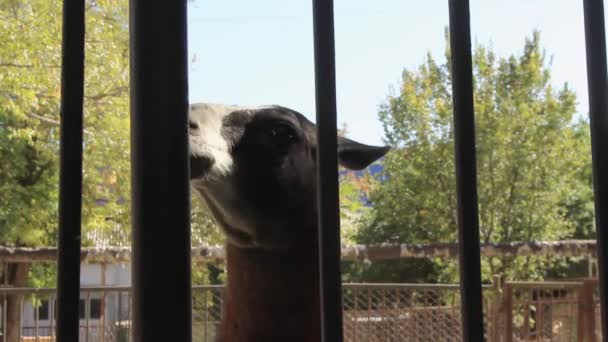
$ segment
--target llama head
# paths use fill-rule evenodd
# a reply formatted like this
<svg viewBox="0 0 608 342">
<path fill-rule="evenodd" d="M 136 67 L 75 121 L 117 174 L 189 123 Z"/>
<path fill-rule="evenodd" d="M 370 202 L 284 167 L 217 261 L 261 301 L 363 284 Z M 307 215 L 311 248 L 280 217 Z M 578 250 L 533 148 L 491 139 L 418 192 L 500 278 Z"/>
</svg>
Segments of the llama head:
<svg viewBox="0 0 608 342">
<path fill-rule="evenodd" d="M 204 200 L 213 216 L 228 238 L 228 242 L 243 247 L 276 248 L 287 247 L 304 239 L 316 225 L 316 152 L 317 146 L 316 127 L 300 113 L 283 107 L 275 106 L 246 108 L 203 103 L 191 105 L 189 118 L 190 166 L 191 186 Z M 340 136 L 338 140 L 338 158 L 341 165 L 350 169 L 363 169 L 388 152 L 389 148 L 364 145 Z"/>
</svg>

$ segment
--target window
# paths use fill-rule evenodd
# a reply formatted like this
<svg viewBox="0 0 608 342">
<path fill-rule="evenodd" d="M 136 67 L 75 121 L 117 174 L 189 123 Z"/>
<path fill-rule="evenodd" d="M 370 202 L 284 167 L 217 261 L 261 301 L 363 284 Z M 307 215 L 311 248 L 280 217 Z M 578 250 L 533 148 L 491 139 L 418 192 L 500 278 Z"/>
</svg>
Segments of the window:
<svg viewBox="0 0 608 342">
<path fill-rule="evenodd" d="M 103 311 L 102 306 L 102 300 L 99 298 L 91 298 L 89 301 L 88 314 L 88 318 L 93 319 L 100 319 Z M 43 301 L 43 305 L 39 306 L 39 320 L 49 319 L 49 305 L 48 301 Z M 87 310 L 86 299 L 82 298 L 79 301 L 79 319 L 84 320 L 87 318 Z M 46 308 L 46 316 L 42 316 L 42 311 L 45 306 Z M 54 306 L 55 316 L 56 317 L 57 305 Z"/>
<path fill-rule="evenodd" d="M 37 310 L 38 320 L 48 320 L 50 316 L 50 313 L 49 300 L 41 300 L 38 305 L 33 309 Z M 34 311 L 34 320 L 36 320 L 36 311 Z"/>
<path fill-rule="evenodd" d="M 86 317 L 86 304 L 85 299 L 80 299 L 79 302 L 79 319 L 85 319 Z"/>
<path fill-rule="evenodd" d="M 101 299 L 97 298 L 95 299 L 90 299 L 89 306 L 89 315 L 90 319 L 100 319 L 102 314 L 102 303 Z"/>
</svg>

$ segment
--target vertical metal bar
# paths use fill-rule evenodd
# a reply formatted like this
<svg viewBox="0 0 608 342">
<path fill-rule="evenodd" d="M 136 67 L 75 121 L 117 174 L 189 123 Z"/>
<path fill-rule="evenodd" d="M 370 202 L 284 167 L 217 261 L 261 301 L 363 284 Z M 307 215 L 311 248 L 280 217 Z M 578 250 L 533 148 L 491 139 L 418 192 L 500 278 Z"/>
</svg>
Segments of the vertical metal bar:
<svg viewBox="0 0 608 342">
<path fill-rule="evenodd" d="M 368 286 L 366 289 L 367 297 L 367 325 L 367 339 L 371 339 L 373 335 L 371 323 L 372 321 L 372 307 L 371 294 L 371 290 Z"/>
<path fill-rule="evenodd" d="M 358 340 L 358 329 L 360 322 L 359 318 L 360 316 L 358 305 L 358 300 L 359 296 L 358 291 L 358 287 L 354 287 L 354 316 L 353 331 L 354 341 Z"/>
<path fill-rule="evenodd" d="M 2 333 L 2 341 L 5 342 L 6 342 L 7 336 L 7 320 L 6 316 L 7 312 L 7 296 L 5 293 L 3 300 L 3 305 L 2 324 L 2 328 L 3 326 Z"/>
<path fill-rule="evenodd" d="M 386 303 L 387 289 L 380 289 L 382 296 L 381 295 L 382 301 L 382 305 L 380 313 L 381 320 L 379 324 L 381 326 L 383 337 L 382 335 L 382 339 L 383 341 L 387 341 L 389 340 L 391 335 L 389 330 L 390 326 L 385 325 L 385 318 L 390 314 L 391 314 L 388 308 Z"/>
<path fill-rule="evenodd" d="M 57 278 L 58 300 L 57 339 L 62 342 L 78 342 L 78 307 L 80 272 L 81 212 L 82 178 L 82 146 L 84 78 L 84 61 L 85 11 L 84 0 L 64 0 L 63 6 L 62 49 L 60 140 L 60 172 L 58 258 L 58 274 Z"/>
<path fill-rule="evenodd" d="M 85 342 L 89 342 L 90 328 L 90 321 L 91 305 L 90 307 L 91 300 L 90 291 L 87 291 L 86 295 L 85 304 L 85 314 L 84 312 L 85 318 Z"/>
<path fill-rule="evenodd" d="M 127 293 L 128 295 L 127 309 L 128 315 L 128 320 L 127 318 L 129 333 L 129 342 L 133 341 L 133 323 L 132 304 L 132 290 Z"/>
<path fill-rule="evenodd" d="M 34 308 L 35 312 L 34 310 L 35 327 L 34 329 L 35 331 L 35 342 L 39 342 L 39 314 L 40 306 Z M 41 304 L 41 300 L 39 299 L 40 304 Z M 33 304 L 33 301 L 32 302 Z"/>
<path fill-rule="evenodd" d="M 208 296 L 211 290 L 211 289 L 207 288 L 202 291 L 203 292 L 204 304 L 204 315 L 203 334 L 204 338 L 203 342 L 207 342 L 208 323 L 209 319 L 208 310 L 209 310 L 208 305 Z"/>
<path fill-rule="evenodd" d="M 587 69 L 590 122 L 592 150 L 594 194 L 597 242 L 598 272 L 600 291 L 600 300 L 603 341 L 608 341 L 608 248 L 606 244 L 608 240 L 608 144 L 606 140 L 608 136 L 608 86 L 605 25 L 603 0 L 584 0 L 584 9 Z"/>
<path fill-rule="evenodd" d="M 535 336 L 540 339 L 542 340 L 542 338 L 546 336 L 544 336 L 544 328 L 543 330 L 545 317 L 544 310 L 544 291 L 541 290 L 543 289 L 539 289 L 537 293 L 538 293 L 536 302 L 537 306 L 537 310 L 538 316 L 536 316 L 535 332 L 536 332 Z"/>
<path fill-rule="evenodd" d="M 313 0 L 314 55 L 315 67 L 316 114 L 318 130 L 317 147 L 318 206 L 319 226 L 320 285 L 322 341 L 338 342 L 343 340 L 342 325 L 342 306 L 340 256 L 340 250 L 338 172 L 336 110 L 335 57 L 334 34 L 333 0 Z"/>
<path fill-rule="evenodd" d="M 411 338 L 413 338 L 417 337 L 416 313 L 414 299 L 415 290 L 412 289 L 410 293 L 410 301 L 409 299 L 410 304 L 409 306 L 411 321 L 410 332 Z"/>
<path fill-rule="evenodd" d="M 24 296 L 19 296 L 19 307 L 20 312 L 19 316 L 22 317 L 23 317 L 23 308 Z M 20 320 L 19 325 L 19 339 L 20 341 L 23 336 L 23 329 L 24 331 L 23 322 L 24 324 L 23 320 Z"/>
<path fill-rule="evenodd" d="M 191 341 L 192 321 L 191 303 L 190 214 L 188 131 L 187 29 L 187 0 L 164 1 L 160 0 L 130 0 L 131 92 L 131 113 L 133 244 L 132 278 L 133 282 L 133 337 L 136 342 L 169 341 Z M 162 272 L 171 268 L 171 276 L 167 277 Z"/>
<path fill-rule="evenodd" d="M 399 288 L 395 288 L 396 302 L 395 306 L 397 315 L 397 340 L 398 340 L 402 339 L 403 329 L 403 323 L 402 325 L 400 321 L 405 320 L 405 314 L 402 319 L 400 317 L 402 313 L 401 301 L 400 294 L 401 296 L 401 291 Z"/>
<path fill-rule="evenodd" d="M 55 334 L 55 314 L 56 298 L 55 296 L 51 296 L 49 300 L 50 320 L 51 341 L 51 342 L 56 341 Z"/>
<path fill-rule="evenodd" d="M 425 338 L 431 338 L 432 332 L 429 328 L 429 323 L 430 325 L 431 319 L 429 310 L 428 291 L 424 288 L 422 291 L 424 302 L 423 313 L 424 315 L 423 326 Z"/>
<path fill-rule="evenodd" d="M 107 291 L 105 288 L 101 293 L 102 293 L 100 306 L 101 316 L 100 325 L 101 323 L 101 330 L 98 329 L 100 336 L 99 335 L 100 342 L 105 342 L 105 338 L 106 316 L 106 297 Z M 106 285 L 106 275 L 107 267 L 105 263 L 101 263 L 101 285 L 105 287 Z"/>
<path fill-rule="evenodd" d="M 449 0 L 450 36 L 452 76 L 456 170 L 457 186 L 457 202 L 459 237 L 459 262 L 462 316 L 463 340 L 470 342 L 483 341 L 483 318 L 478 210 L 474 113 L 472 65 L 470 27 L 469 0 Z"/>
<path fill-rule="evenodd" d="M 8 300 L 6 292 L 3 298 L 3 302 L 2 325 L 3 329 L 2 330 L 2 341 L 5 342 L 7 341 L 7 304 Z M 9 281 L 8 278 L 8 263 L 4 263 L 4 285 L 7 286 Z"/>
</svg>

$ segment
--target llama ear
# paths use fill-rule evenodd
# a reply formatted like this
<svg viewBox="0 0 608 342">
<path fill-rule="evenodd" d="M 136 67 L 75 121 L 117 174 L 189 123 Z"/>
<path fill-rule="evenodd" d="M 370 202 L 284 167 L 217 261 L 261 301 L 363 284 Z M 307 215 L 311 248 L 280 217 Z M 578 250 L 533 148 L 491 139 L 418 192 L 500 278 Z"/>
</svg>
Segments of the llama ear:
<svg viewBox="0 0 608 342">
<path fill-rule="evenodd" d="M 362 144 L 352 140 L 342 137 L 338 137 L 338 156 L 339 164 L 347 169 L 356 170 L 362 170 L 386 154 L 390 150 L 390 146 L 373 146 Z"/>
</svg>

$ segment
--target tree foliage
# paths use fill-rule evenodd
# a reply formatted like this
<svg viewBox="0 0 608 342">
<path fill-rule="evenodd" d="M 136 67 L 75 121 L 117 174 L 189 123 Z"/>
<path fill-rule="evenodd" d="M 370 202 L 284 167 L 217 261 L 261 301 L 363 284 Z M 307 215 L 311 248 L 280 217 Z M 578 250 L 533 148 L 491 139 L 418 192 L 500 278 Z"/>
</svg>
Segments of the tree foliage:
<svg viewBox="0 0 608 342">
<path fill-rule="evenodd" d="M 61 25 L 62 3 L 42 0 L 9 0 L 0 2 L 0 69 L 0 197 L 0 244 L 11 246 L 40 246 L 56 244 L 58 210 L 59 140 L 61 65 Z M 86 0 L 85 68 L 83 186 L 83 245 L 104 244 L 130 245 L 131 212 L 130 207 L 130 138 L 128 1 L 104 0 Z M 220 243 L 222 237 L 197 199 L 193 199 L 192 216 L 193 243 Z M 54 272 L 35 267 L 30 270 L 30 284 L 52 286 Z"/>
<path fill-rule="evenodd" d="M 2 2 L 0 28 L 4 33 L 0 39 L 0 74 L 0 149 L 3 162 L 0 197 L 0 237 L 2 244 L 17 245 L 42 245 L 55 243 L 57 226 L 58 175 L 61 43 L 61 2 L 13 0 Z M 129 227 L 129 160 L 128 57 L 127 4 L 123 1 L 87 1 L 86 21 L 85 114 L 83 185 L 83 230 L 110 230 Z"/>
<path fill-rule="evenodd" d="M 536 31 L 524 44 L 522 52 L 499 58 L 489 47 L 477 45 L 473 53 L 480 234 L 482 242 L 500 242 L 530 240 L 556 240 L 573 236 L 579 223 L 578 215 L 588 215 L 589 198 L 585 193 L 589 187 L 587 176 L 590 169 L 590 156 L 587 129 L 575 122 L 576 96 L 567 84 L 557 87 L 551 83 L 551 66 L 540 44 L 540 34 Z M 425 62 L 415 70 L 404 70 L 399 91 L 388 96 L 379 113 L 385 131 L 387 143 L 397 148 L 386 158 L 385 171 L 388 178 L 372 195 L 375 211 L 370 221 L 357 238 L 363 243 L 388 242 L 429 243 L 455 241 L 457 233 L 452 110 L 449 51 L 443 61 L 438 63 L 429 53 Z M 548 260 L 493 258 L 484 261 L 484 275 L 502 274 L 511 277 L 543 277 L 542 267 L 548 266 Z M 436 280 L 447 274 L 455 275 L 455 265 L 434 262 L 434 272 L 426 273 Z M 413 264 L 401 263 L 401 277 L 412 270 Z M 588 226 L 578 230 L 589 230 Z"/>
</svg>

